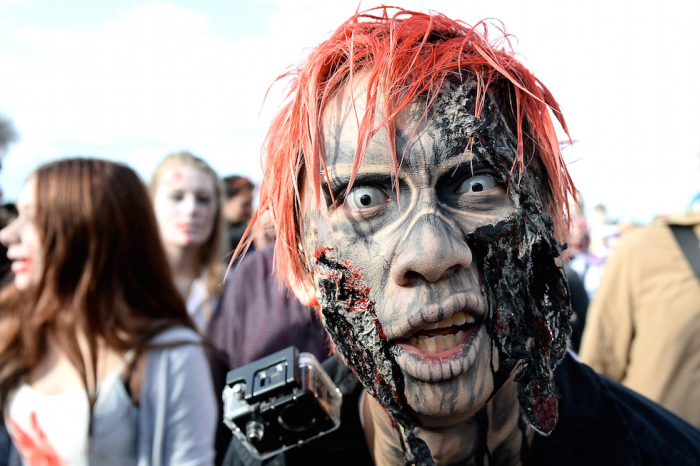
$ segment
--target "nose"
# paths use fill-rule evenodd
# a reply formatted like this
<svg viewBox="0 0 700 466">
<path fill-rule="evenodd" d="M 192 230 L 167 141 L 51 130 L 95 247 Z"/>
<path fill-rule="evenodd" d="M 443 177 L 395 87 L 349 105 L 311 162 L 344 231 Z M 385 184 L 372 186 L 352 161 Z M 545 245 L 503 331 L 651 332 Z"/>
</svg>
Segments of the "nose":
<svg viewBox="0 0 700 466">
<path fill-rule="evenodd" d="M 12 220 L 7 226 L 0 230 L 0 241 L 4 246 L 8 247 L 16 241 L 16 236 L 15 232 L 16 228 L 16 220 Z"/>
<path fill-rule="evenodd" d="M 426 213 L 416 220 L 402 240 L 400 245 L 390 273 L 392 280 L 400 286 L 410 286 L 418 280 L 423 280 L 433 283 L 452 275 L 461 269 L 469 267 L 472 261 L 472 253 L 458 228 L 436 213 Z"/>
<path fill-rule="evenodd" d="M 194 195 L 188 194 L 182 199 L 181 208 L 183 212 L 189 214 L 193 214 L 196 210 L 196 200 Z"/>
</svg>

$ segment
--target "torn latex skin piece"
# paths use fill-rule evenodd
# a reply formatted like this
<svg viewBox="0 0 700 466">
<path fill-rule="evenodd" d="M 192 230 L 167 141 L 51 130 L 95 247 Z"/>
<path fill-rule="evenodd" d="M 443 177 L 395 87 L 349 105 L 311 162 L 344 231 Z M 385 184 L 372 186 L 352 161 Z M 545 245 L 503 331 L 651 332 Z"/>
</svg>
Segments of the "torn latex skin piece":
<svg viewBox="0 0 700 466">
<path fill-rule="evenodd" d="M 498 390 L 517 366 L 518 399 L 526 421 L 541 434 L 549 434 L 557 423 L 558 407 L 552 372 L 565 353 L 570 333 L 568 286 L 556 260 L 562 251 L 554 237 L 552 221 L 543 207 L 543 180 L 537 163 L 531 161 L 520 180 L 518 164 L 513 167 L 516 141 L 490 94 L 480 119 L 475 117 L 475 83 L 447 82 L 428 112 L 427 142 L 417 136 L 418 144 L 410 144 L 400 169 L 410 173 L 406 186 L 401 185 L 401 213 L 396 206 L 395 192 L 385 193 L 388 201 L 376 208 L 371 201 L 371 215 L 347 215 L 344 223 L 331 220 L 334 234 L 319 232 L 325 219 L 305 220 L 303 237 L 325 325 L 337 349 L 371 395 L 385 408 L 395 423 L 402 427 L 409 464 L 434 464 L 427 444 L 413 433 L 426 417 L 443 415 L 439 409 L 476 413 Z M 447 295 L 437 287 L 438 280 L 429 280 L 430 289 L 405 284 L 393 285 L 404 249 L 411 246 L 411 234 L 423 221 L 431 223 L 431 234 L 444 227 L 460 240 L 473 262 L 464 270 L 474 270 L 471 277 L 452 276 L 446 285 Z M 424 173 L 433 163 L 453 166 L 459 156 L 459 166 L 486 167 L 499 184 L 507 188 L 508 215 L 492 215 L 488 212 L 505 212 L 495 201 L 472 214 L 473 199 L 443 208 L 420 206 L 441 204 L 442 175 L 432 178 Z M 405 345 L 396 344 L 427 325 L 464 308 L 477 317 L 476 327 L 461 345 L 467 348 L 440 366 L 410 365 Z M 324 147 L 330 169 L 351 165 L 351 154 L 343 154 L 342 136 Z M 449 296 L 458 304 L 445 306 L 431 315 L 429 304 L 436 302 L 436 296 Z M 397 153 L 401 154 L 412 131 L 397 134 Z M 377 178 L 371 146 L 362 169 L 369 164 L 370 178 Z M 421 202 L 426 184 L 438 191 L 437 199 Z M 359 175 L 352 191 L 359 189 L 374 196 L 373 186 L 363 188 L 363 177 Z M 388 227 L 402 232 L 399 246 L 384 239 L 393 237 Z M 325 124 L 342 134 L 342 119 L 335 118 Z M 425 414 L 424 406 L 434 406 L 436 399 L 450 402 Z M 437 387 L 433 399 L 420 393 L 432 386 Z M 474 458 L 475 464 L 484 464 L 484 448 Z M 448 251 L 453 239 L 439 238 Z M 417 302 L 424 302 L 428 309 L 415 310 Z M 475 399 L 468 407 L 461 404 L 463 398 Z M 407 297 L 414 290 L 418 294 L 412 303 Z M 463 155 L 469 145 L 473 158 Z M 352 200 L 352 193 L 346 193 L 345 204 Z M 400 294 L 392 294 L 392 288 L 400 288 Z M 464 210 L 463 220 L 455 210 Z"/>
</svg>

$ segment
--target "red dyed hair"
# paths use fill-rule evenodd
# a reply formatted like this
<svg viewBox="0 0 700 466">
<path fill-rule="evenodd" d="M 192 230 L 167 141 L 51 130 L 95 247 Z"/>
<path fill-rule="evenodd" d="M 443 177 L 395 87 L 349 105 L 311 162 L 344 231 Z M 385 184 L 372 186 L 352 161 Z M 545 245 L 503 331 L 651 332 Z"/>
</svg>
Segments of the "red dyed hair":
<svg viewBox="0 0 700 466">
<path fill-rule="evenodd" d="M 488 87 L 499 84 L 511 88 L 512 101 L 508 103 L 515 123 L 518 143 L 516 160 L 521 176 L 526 163 L 524 156 L 524 141 L 534 145 L 536 155 L 547 175 L 551 200 L 546 207 L 554 220 L 557 237 L 564 238 L 568 219 L 568 194 L 574 194 L 574 187 L 563 160 L 550 113 L 550 109 L 567 134 L 568 130 L 557 103 L 548 89 L 515 58 L 507 36 L 499 27 L 499 41 L 489 41 L 487 23 L 481 22 L 474 27 L 435 12 L 421 13 L 388 7 L 379 7 L 355 14 L 312 51 L 304 62 L 281 75 L 277 81 L 292 78 L 287 99 L 276 115 L 267 134 L 263 150 L 264 174 L 260 192 L 259 208 L 251 225 L 265 209 L 271 211 L 277 230 L 275 254 L 279 276 L 291 282 L 301 280 L 306 273 L 303 255 L 299 250 L 300 224 L 299 174 L 303 171 L 314 192 L 317 208 L 326 213 L 325 204 L 321 202 L 321 169 L 325 167 L 321 131 L 321 117 L 326 103 L 336 90 L 347 84 L 352 85 L 353 75 L 359 71 L 367 71 L 366 110 L 360 117 L 360 127 L 353 169 L 353 180 L 362 162 L 369 142 L 381 127 L 387 126 L 395 173 L 398 165 L 394 140 L 394 117 L 420 95 L 436 96 L 447 75 L 467 73 L 477 81 L 477 118 L 482 110 Z M 384 105 L 383 114 L 388 116 L 380 122 L 376 117 L 377 105 Z"/>
</svg>

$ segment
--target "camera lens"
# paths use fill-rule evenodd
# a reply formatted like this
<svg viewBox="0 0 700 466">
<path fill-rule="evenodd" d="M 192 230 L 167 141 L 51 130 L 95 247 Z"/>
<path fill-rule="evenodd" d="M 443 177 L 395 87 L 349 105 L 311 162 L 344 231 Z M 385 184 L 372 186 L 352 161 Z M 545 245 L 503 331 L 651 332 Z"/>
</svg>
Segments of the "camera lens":
<svg viewBox="0 0 700 466">
<path fill-rule="evenodd" d="M 309 406 L 305 406 L 302 404 L 292 404 L 285 407 L 280 414 L 278 418 L 279 424 L 284 428 L 290 431 L 297 432 L 302 432 L 311 428 L 314 424 L 316 420 L 312 410 Z"/>
<path fill-rule="evenodd" d="M 264 433 L 264 427 L 262 423 L 258 421 L 249 421 L 246 426 L 246 434 L 249 440 L 254 443 L 259 441 L 263 439 Z"/>
</svg>

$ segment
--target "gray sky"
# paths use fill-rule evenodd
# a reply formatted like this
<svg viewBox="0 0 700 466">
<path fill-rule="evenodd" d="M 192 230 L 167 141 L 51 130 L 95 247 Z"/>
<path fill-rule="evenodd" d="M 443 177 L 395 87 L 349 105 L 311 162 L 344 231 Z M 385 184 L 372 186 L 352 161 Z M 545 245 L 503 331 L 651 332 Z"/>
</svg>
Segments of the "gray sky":
<svg viewBox="0 0 700 466">
<path fill-rule="evenodd" d="M 0 178 L 6 201 L 15 199 L 27 175 L 42 162 L 69 155 L 90 155 L 125 161 L 148 179 L 159 160 L 171 151 L 188 149 L 210 161 L 220 174 L 243 173 L 257 180 L 261 176 L 259 152 L 267 123 L 281 97 L 281 85 L 273 89 L 264 108 L 262 98 L 275 77 L 356 10 L 358 1 L 288 0 L 247 2 L 227 0 L 177 1 L 122 0 L 114 3 L 83 0 L 0 0 L 0 112 L 14 121 L 22 140 L 9 149 Z M 683 210 L 694 193 L 700 190 L 700 174 L 696 155 L 700 149 L 700 31 L 700 2 L 694 1 L 453 1 L 395 2 L 421 11 L 429 7 L 470 23 L 487 18 L 498 18 L 518 40 L 515 45 L 521 59 L 549 87 L 561 105 L 576 145 L 564 151 L 570 170 L 589 207 L 604 202 L 614 217 L 647 221 L 659 213 Z M 363 1 L 362 8 L 378 5 Z"/>
</svg>

